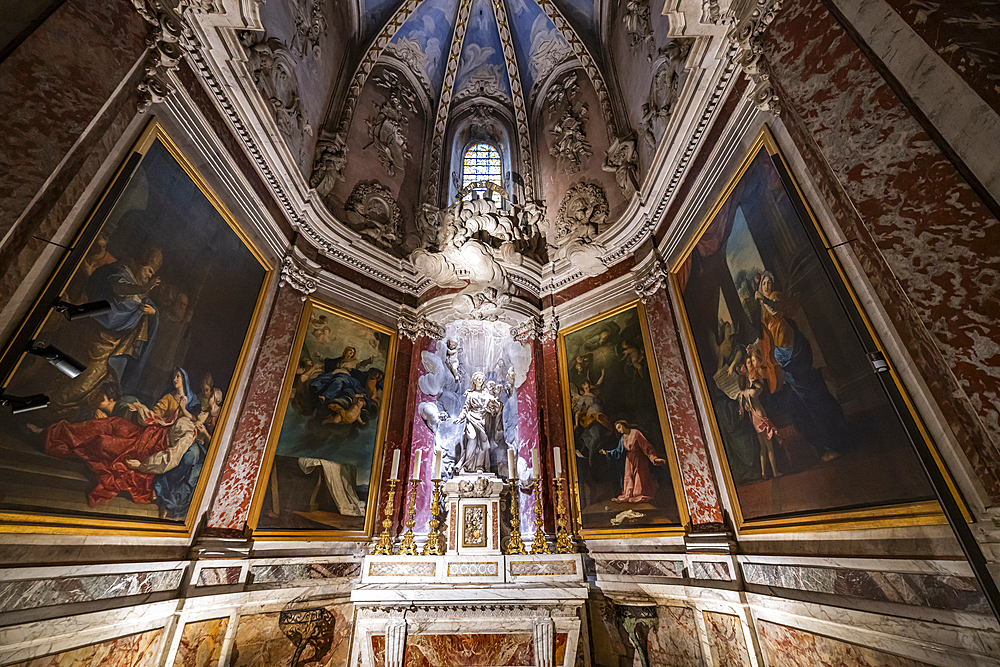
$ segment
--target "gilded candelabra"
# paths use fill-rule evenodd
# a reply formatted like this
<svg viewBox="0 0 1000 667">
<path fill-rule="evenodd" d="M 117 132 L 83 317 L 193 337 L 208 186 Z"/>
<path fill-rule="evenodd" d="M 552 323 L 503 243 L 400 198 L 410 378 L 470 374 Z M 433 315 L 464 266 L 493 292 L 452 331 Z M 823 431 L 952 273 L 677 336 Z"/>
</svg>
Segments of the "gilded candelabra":
<svg viewBox="0 0 1000 667">
<path fill-rule="evenodd" d="M 392 524 L 391 518 L 394 506 L 395 487 L 399 480 L 398 479 L 388 478 L 389 489 L 387 496 L 386 504 L 384 509 L 383 530 L 372 552 L 375 555 L 393 555 L 393 547 L 392 538 L 389 531 Z"/>
<path fill-rule="evenodd" d="M 546 541 L 543 529 L 542 502 L 541 495 L 541 479 L 537 478 L 533 478 L 535 497 L 535 505 L 534 509 L 536 530 L 530 554 L 550 554 L 552 553 Z"/>
<path fill-rule="evenodd" d="M 444 551 L 442 547 L 443 537 L 439 529 L 440 523 L 438 518 L 440 514 L 440 491 L 442 479 L 432 479 L 433 484 L 432 501 L 430 512 L 431 516 L 429 525 L 431 529 L 428 534 L 421 555 L 444 555 Z"/>
<path fill-rule="evenodd" d="M 415 508 L 418 485 L 423 480 L 417 479 L 410 479 L 411 489 L 409 508 L 406 513 L 407 518 L 405 522 L 407 530 L 399 546 L 397 553 L 401 555 L 417 555 L 418 551 L 415 541 L 415 536 L 413 530 L 415 523 Z"/>
<path fill-rule="evenodd" d="M 507 546 L 506 555 L 522 555 L 527 553 L 522 538 L 520 531 L 520 519 L 519 500 L 518 495 L 520 491 L 520 485 L 518 480 L 512 477 L 510 480 L 511 514 L 511 534 Z"/>
<path fill-rule="evenodd" d="M 556 543 L 556 553 L 562 554 L 567 553 L 575 553 L 575 549 L 567 529 L 568 520 L 566 512 L 566 506 L 564 501 L 563 490 L 564 478 L 560 477 L 555 479 L 557 499 L 557 506 L 556 510 L 558 529 Z"/>
</svg>

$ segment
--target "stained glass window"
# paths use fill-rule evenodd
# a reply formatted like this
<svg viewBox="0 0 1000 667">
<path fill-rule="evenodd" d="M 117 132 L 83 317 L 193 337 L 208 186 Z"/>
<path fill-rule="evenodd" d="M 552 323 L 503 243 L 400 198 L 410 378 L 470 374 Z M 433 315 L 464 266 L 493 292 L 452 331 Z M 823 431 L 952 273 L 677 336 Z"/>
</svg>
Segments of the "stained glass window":
<svg viewBox="0 0 1000 667">
<path fill-rule="evenodd" d="M 464 189 L 473 183 L 493 182 L 499 187 L 501 183 L 501 158 L 499 152 L 491 145 L 484 143 L 473 144 L 466 152 L 463 161 L 462 189 Z M 501 203 L 501 197 L 497 192 L 489 191 L 484 187 L 477 187 L 472 190 L 481 198 L 491 198 L 499 207 Z M 464 198 L 472 199 L 471 193 Z"/>
</svg>

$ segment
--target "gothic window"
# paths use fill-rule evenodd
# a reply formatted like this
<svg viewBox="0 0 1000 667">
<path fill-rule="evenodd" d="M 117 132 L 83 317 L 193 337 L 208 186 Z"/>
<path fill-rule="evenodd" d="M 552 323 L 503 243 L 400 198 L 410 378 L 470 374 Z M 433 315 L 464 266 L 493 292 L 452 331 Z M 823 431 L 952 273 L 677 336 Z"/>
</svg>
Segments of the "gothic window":
<svg viewBox="0 0 1000 667">
<path fill-rule="evenodd" d="M 491 198 L 499 207 L 501 203 L 501 197 L 497 192 L 489 190 L 484 184 L 489 181 L 501 187 L 501 156 L 495 147 L 486 143 L 478 143 L 471 146 L 466 152 L 463 158 L 462 173 L 462 190 L 474 183 L 478 184 L 470 193 L 466 195 L 464 199 L 471 199 L 473 191 L 480 198 Z"/>
</svg>

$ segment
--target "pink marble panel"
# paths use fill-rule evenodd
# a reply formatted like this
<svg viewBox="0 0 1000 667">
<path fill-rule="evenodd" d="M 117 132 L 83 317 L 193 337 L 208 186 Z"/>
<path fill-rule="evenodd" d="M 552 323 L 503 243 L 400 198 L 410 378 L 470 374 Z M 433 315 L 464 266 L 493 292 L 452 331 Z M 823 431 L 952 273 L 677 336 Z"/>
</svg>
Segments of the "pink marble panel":
<svg viewBox="0 0 1000 667">
<path fill-rule="evenodd" d="M 21 662 L 9 664 L 5 667 L 62 667 L 68 665 L 75 667 L 153 667 L 157 663 L 163 629 L 156 629 L 150 631 L 131 635 Z"/>
<path fill-rule="evenodd" d="M 432 495 L 432 488 L 434 445 L 434 435 L 417 412 L 417 406 L 426 401 L 434 401 L 435 397 L 421 391 L 418 384 L 418 378 L 426 373 L 421 361 L 421 353 L 425 351 L 433 353 L 437 350 L 438 342 L 422 336 L 415 343 L 413 349 L 413 357 L 410 376 L 413 380 L 409 388 L 410 400 L 408 404 L 408 414 L 412 415 L 412 431 L 411 440 L 407 448 L 410 461 L 417 451 L 421 452 L 421 482 L 418 486 L 416 512 L 416 522 L 414 530 L 418 532 L 425 532 L 429 530 L 430 510 Z M 442 484 L 442 501 L 444 496 Z"/>
<path fill-rule="evenodd" d="M 411 635 L 407 637 L 404 660 L 405 667 L 450 667 L 454 666 L 471 667 L 484 667 L 500 665 L 514 667 L 529 666 L 534 664 L 534 639 L 530 633 L 458 634 Z"/>
<path fill-rule="evenodd" d="M 858 645 L 836 640 L 789 627 L 761 621 L 757 623 L 759 642 L 769 667 L 798 667 L 802 665 L 809 665 L 815 667 L 929 667 L 928 663 L 905 658 Z"/>
<path fill-rule="evenodd" d="M 723 517 L 704 440 L 699 422 L 680 344 L 676 333 L 679 329 L 665 291 L 659 291 L 649 298 L 646 308 L 651 340 L 664 397 L 688 510 L 693 526 L 722 524 Z"/>
<path fill-rule="evenodd" d="M 519 456 L 530 471 L 531 465 L 531 452 L 540 448 L 540 430 L 536 370 L 536 356 L 533 348 L 531 362 L 524 382 L 517 390 L 518 439 L 521 447 Z M 520 510 L 521 531 L 525 532 L 533 527 L 535 499 L 533 495 L 521 494 L 519 498 Z M 540 462 L 552 457 L 550 452 L 543 453 L 539 451 Z M 560 444 L 549 442 L 551 451 L 551 446 Z M 534 346 L 530 341 L 524 344 Z"/>
<path fill-rule="evenodd" d="M 172 667 L 213 667 L 218 664 L 229 621 L 228 617 L 185 624 Z"/>
<path fill-rule="evenodd" d="M 750 661 L 742 625 L 740 618 L 734 615 L 711 612 L 703 612 L 708 641 L 711 652 L 711 664 L 717 667 L 750 667 Z"/>
<path fill-rule="evenodd" d="M 785 109 L 783 119 L 845 235 L 900 336 L 989 496 L 1000 501 L 1000 402 L 996 386 L 1000 356 L 1000 301 L 996 298 L 1000 282 L 1000 225 L 952 164 L 920 126 L 820 0 L 786 4 L 767 33 L 765 51 Z"/>
<path fill-rule="evenodd" d="M 647 638 L 647 644 L 651 665 L 669 665 L 673 667 L 698 667 L 702 665 L 700 644 L 694 612 L 690 607 L 670 606 L 659 606 L 657 609 L 658 621 L 654 632 L 650 632 Z"/>
<path fill-rule="evenodd" d="M 287 285 L 282 285 L 278 291 L 253 372 L 249 389 L 236 427 L 208 522 L 209 528 L 241 529 L 247 520 L 254 489 L 258 479 L 272 421 L 275 412 L 303 305 L 301 294 Z"/>
</svg>

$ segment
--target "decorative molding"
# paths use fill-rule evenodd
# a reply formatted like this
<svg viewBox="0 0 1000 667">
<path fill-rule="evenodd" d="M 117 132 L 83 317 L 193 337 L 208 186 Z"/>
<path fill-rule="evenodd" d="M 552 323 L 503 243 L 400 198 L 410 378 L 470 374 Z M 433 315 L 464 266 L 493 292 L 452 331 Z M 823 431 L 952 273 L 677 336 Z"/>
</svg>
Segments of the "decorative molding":
<svg viewBox="0 0 1000 667">
<path fill-rule="evenodd" d="M 158 0 L 131 0 L 138 14 L 151 26 L 146 39 L 148 52 L 144 65 L 145 75 L 138 87 L 140 94 L 138 105 L 138 112 L 143 113 L 154 103 L 161 103 L 174 89 L 174 84 L 170 80 L 169 74 L 178 67 L 186 51 L 190 50 L 192 33 L 181 15 L 189 6 L 192 10 L 205 12 L 214 10 L 214 5 L 211 1 L 205 2 L 182 0 L 174 7 L 170 3 Z"/>
<path fill-rule="evenodd" d="M 747 75 L 752 85 L 750 96 L 757 108 L 762 111 L 778 116 L 781 110 L 777 93 L 770 80 L 770 69 L 763 54 L 764 34 L 780 10 L 784 0 L 756 0 L 745 17 L 738 18 L 726 37 L 738 47 L 735 60 Z"/>
<path fill-rule="evenodd" d="M 400 314 L 397 323 L 398 332 L 399 336 L 404 337 L 412 341 L 414 341 L 421 337 L 426 337 L 435 340 L 440 340 L 444 338 L 445 334 L 445 328 L 439 324 L 421 315 Z"/>
<path fill-rule="evenodd" d="M 649 270 L 641 272 L 634 271 L 634 287 L 636 293 L 644 305 L 657 293 L 666 290 L 669 278 L 669 273 L 663 260 L 659 256 L 655 256 Z"/>
<path fill-rule="evenodd" d="M 302 300 L 305 301 L 308 296 L 317 290 L 318 284 L 315 278 L 302 268 L 298 264 L 292 256 L 287 256 L 283 259 L 280 271 L 280 277 L 279 286 L 287 284 L 292 288 L 302 294 Z"/>
<path fill-rule="evenodd" d="M 456 23 L 452 38 L 438 105 L 432 137 L 430 155 L 425 183 L 425 193 L 421 200 L 425 203 L 432 204 L 437 200 L 439 175 L 443 145 L 459 63 L 472 5 L 472 0 L 461 0 L 456 18 Z"/>
<path fill-rule="evenodd" d="M 503 0 L 493 0 L 492 6 L 500 38 L 509 81 L 511 87 L 522 167 L 522 177 L 525 201 L 530 203 L 534 198 L 533 157 L 530 138 L 526 104 L 518 71 L 518 67 L 509 25 L 509 19 L 506 6 Z"/>
</svg>

